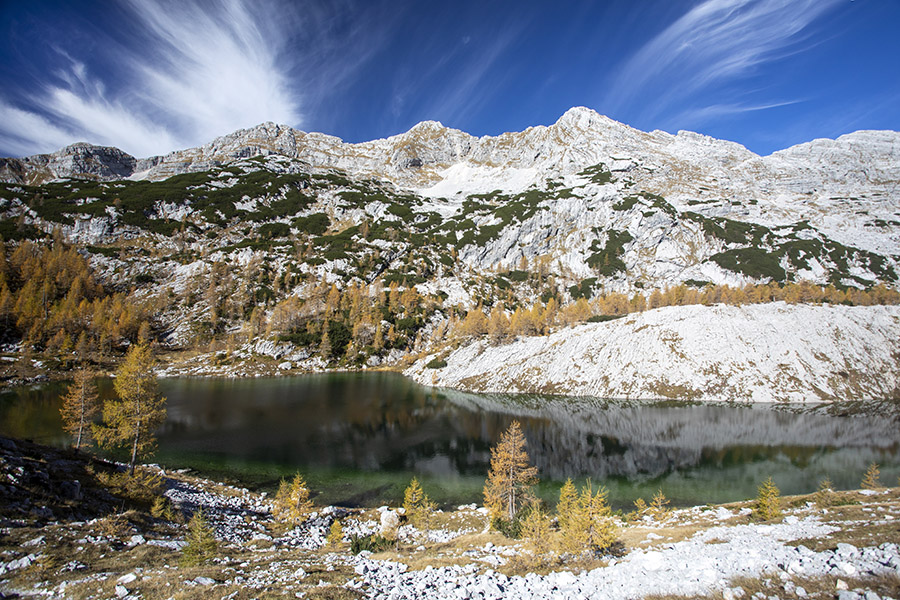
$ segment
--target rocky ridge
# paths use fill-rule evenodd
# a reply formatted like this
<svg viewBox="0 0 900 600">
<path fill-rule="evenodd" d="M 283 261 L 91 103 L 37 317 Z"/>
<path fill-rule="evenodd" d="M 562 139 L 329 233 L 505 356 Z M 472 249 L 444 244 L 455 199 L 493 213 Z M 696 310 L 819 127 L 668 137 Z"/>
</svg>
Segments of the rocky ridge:
<svg viewBox="0 0 900 600">
<path fill-rule="evenodd" d="M 104 284 L 161 308 L 154 318 L 160 340 L 171 347 L 229 345 L 241 359 L 264 341 L 299 345 L 285 348 L 265 372 L 288 373 L 325 368 L 317 356 L 322 327 L 320 285 L 343 291 L 364 286 L 368 294 L 415 288 L 424 300 L 407 312 L 401 306 L 356 333 L 354 352 L 340 358 L 351 367 L 395 365 L 406 356 L 440 349 L 448 324 L 474 307 L 513 309 L 554 301 L 557 307 L 610 292 L 624 294 L 627 302 L 674 285 L 699 291 L 710 285 L 789 284 L 808 281 L 833 290 L 831 303 L 851 302 L 844 292 L 894 288 L 900 283 L 900 166 L 897 132 L 857 132 L 832 140 L 818 140 L 761 157 L 738 145 L 693 133 L 641 132 L 584 108 L 572 108 L 551 125 L 480 138 L 427 121 L 391 138 L 355 144 L 270 123 L 232 133 L 200 147 L 139 160 L 115 150 L 76 144 L 55 154 L 7 160 L 0 168 L 0 236 L 11 244 L 57 236 L 81 249 Z M 833 398 L 894 392 L 896 365 L 885 358 L 877 369 L 847 370 L 841 366 L 789 367 L 782 378 L 766 376 L 768 383 L 793 391 L 758 393 L 759 398 Z M 705 381 L 711 397 L 728 398 L 757 393 L 736 375 L 713 381 L 708 373 L 671 379 L 660 377 L 649 385 L 609 377 L 620 385 L 592 385 L 595 392 L 613 396 L 693 393 Z M 173 367 L 168 373 L 245 374 L 222 349 L 213 349 L 197 363 Z M 376 326 L 401 334 L 388 353 L 372 350 Z M 794 384 L 791 376 L 826 375 L 827 383 Z M 422 371 L 419 379 L 451 381 L 449 375 Z M 695 309 L 662 313 L 676 321 Z M 749 352 L 763 353 L 767 342 L 758 338 Z M 848 383 L 832 382 L 833 372 L 847 372 Z M 886 372 L 890 375 L 871 385 L 860 381 Z M 560 383 L 559 392 L 576 393 L 576 388 Z M 703 367 L 729 370 L 718 362 Z"/>
</svg>

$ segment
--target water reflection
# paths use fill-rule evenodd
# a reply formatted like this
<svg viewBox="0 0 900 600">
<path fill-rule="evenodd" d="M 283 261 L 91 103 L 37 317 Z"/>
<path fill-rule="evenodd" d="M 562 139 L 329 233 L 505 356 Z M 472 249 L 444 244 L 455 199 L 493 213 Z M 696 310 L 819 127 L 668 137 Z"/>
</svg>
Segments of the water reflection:
<svg viewBox="0 0 900 600">
<path fill-rule="evenodd" d="M 528 441 L 528 450 L 544 481 L 589 477 L 610 486 L 613 498 L 635 497 L 661 486 L 675 501 L 727 501 L 752 496 L 759 481 L 772 474 L 786 494 L 812 491 L 821 477 L 830 476 L 840 488 L 856 486 L 868 462 L 880 462 L 885 481 L 893 482 L 900 473 L 900 433 L 894 420 L 876 416 L 837 417 L 821 412 L 792 413 L 770 408 L 699 405 L 652 405 L 582 399 L 523 396 L 479 395 L 425 388 L 400 376 L 381 373 L 331 374 L 292 378 L 236 380 L 176 379 L 162 380 L 160 389 L 168 398 L 168 418 L 160 433 L 160 458 L 177 463 L 180 457 L 205 457 L 216 460 L 278 465 L 309 471 L 336 471 L 429 476 L 441 485 L 454 480 L 469 481 L 469 495 L 476 495 L 490 462 L 490 447 L 514 418 L 522 422 Z M 49 386 L 0 394 L 0 432 L 63 444 L 57 410 L 60 386 Z M 111 386 L 105 381 L 101 393 L 111 394 Z"/>
</svg>

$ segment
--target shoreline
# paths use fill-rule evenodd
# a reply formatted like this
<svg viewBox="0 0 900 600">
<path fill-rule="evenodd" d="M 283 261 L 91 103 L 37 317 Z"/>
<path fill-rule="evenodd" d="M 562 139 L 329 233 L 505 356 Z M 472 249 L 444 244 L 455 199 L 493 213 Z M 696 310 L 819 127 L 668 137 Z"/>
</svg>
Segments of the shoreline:
<svg viewBox="0 0 900 600">
<path fill-rule="evenodd" d="M 396 511 L 397 503 L 378 508 L 349 509 L 317 505 L 308 519 L 294 527 L 273 521 L 270 496 L 210 479 L 143 466 L 142 470 L 159 473 L 165 484 L 164 496 L 182 513 L 190 514 L 202 508 L 218 542 L 214 561 L 196 566 L 176 566 L 186 541 L 184 521 L 153 518 L 131 500 L 120 513 L 115 507 L 85 506 L 89 497 L 82 497 L 80 511 L 94 511 L 91 518 L 66 516 L 66 511 L 80 509 L 69 498 L 40 490 L 55 489 L 57 477 L 72 478 L 72 454 L 5 439 L 0 441 L 4 479 L 19 465 L 26 467 L 16 503 L 3 504 L 4 537 L 0 539 L 0 588 L 4 593 L 92 599 L 138 595 L 145 598 L 261 597 L 268 594 L 353 599 L 397 596 L 406 598 L 469 597 L 526 599 L 557 596 L 623 600 L 655 596 L 691 596 L 715 599 L 750 597 L 763 591 L 763 597 L 831 599 L 843 593 L 854 593 L 854 600 L 900 597 L 900 487 L 781 497 L 782 516 L 766 522 L 751 518 L 752 501 L 680 508 L 638 518 L 615 517 L 619 549 L 593 558 L 573 561 L 536 553 L 525 541 L 510 539 L 488 529 L 484 509 L 472 504 L 437 512 L 425 530 L 401 523 L 397 548 L 353 554 L 351 539 L 378 531 L 382 513 Z M 343 525 L 342 541 L 334 547 L 325 541 L 330 527 L 338 519 Z M 10 514 L 28 500 L 38 501 L 44 493 L 42 511 Z M 84 480 L 80 493 L 98 498 L 95 488 Z"/>
</svg>

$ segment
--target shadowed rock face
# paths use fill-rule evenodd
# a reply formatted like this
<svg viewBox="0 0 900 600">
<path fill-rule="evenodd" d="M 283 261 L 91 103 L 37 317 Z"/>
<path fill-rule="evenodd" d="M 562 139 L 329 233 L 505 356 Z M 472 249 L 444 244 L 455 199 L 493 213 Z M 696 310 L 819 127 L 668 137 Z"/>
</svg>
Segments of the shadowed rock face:
<svg viewBox="0 0 900 600">
<path fill-rule="evenodd" d="M 95 146 L 87 143 L 76 143 L 50 154 L 41 154 L 19 159 L 9 158 L 0 160 L 0 179 L 9 183 L 28 184 L 37 184 L 52 179 L 68 177 L 82 177 L 106 180 L 125 179 L 134 173 L 137 162 L 134 157 L 114 147 Z"/>
</svg>

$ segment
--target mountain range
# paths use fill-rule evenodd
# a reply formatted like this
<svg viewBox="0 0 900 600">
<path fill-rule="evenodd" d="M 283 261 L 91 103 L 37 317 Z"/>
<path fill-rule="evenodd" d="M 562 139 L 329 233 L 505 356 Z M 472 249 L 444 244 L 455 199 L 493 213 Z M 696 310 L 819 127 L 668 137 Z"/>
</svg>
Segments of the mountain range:
<svg viewBox="0 0 900 600">
<path fill-rule="evenodd" d="M 420 123 L 404 134 L 358 144 L 269 123 L 223 136 L 203 146 L 139 160 L 117 149 L 77 143 L 54 153 L 0 161 L 0 177 L 8 183 L 32 185 L 78 177 L 105 183 L 122 179 L 156 181 L 189 173 L 214 173 L 228 166 L 280 174 L 339 172 L 355 185 L 374 184 L 370 192 L 415 198 L 409 205 L 419 219 L 435 212 L 446 223 L 456 217 L 456 235 L 464 240 L 467 227 L 479 243 L 460 247 L 461 260 L 476 269 L 513 268 L 524 258 L 558 261 L 577 279 L 598 275 L 620 290 L 638 283 L 650 288 L 687 280 L 737 283 L 750 280 L 803 278 L 824 284 L 866 285 L 895 282 L 900 238 L 900 132 L 860 131 L 832 140 L 815 140 L 761 158 L 738 144 L 691 133 L 642 132 L 583 108 L 572 108 L 551 126 L 478 138 L 431 121 Z M 618 268 L 596 270 L 589 259 L 603 247 Z M 165 210 L 157 202 L 146 218 L 164 218 Z M 523 205 L 518 214 L 498 214 L 515 204 Z M 766 249 L 767 258 L 741 248 Z M 615 247 L 614 239 L 631 238 Z M 340 200 L 328 208 L 340 210 Z M 269 193 L 258 201 L 272 201 Z"/>
<path fill-rule="evenodd" d="M 60 236 L 79 247 L 107 285 L 153 297 L 169 294 L 173 304 L 159 315 L 159 328 L 170 343 L 236 332 L 255 305 L 265 310 L 271 326 L 275 306 L 294 298 L 310 311 L 322 283 L 343 291 L 355 286 L 414 288 L 431 302 L 408 331 L 410 348 L 428 346 L 418 338 L 471 307 L 504 306 L 507 311 L 556 298 L 560 305 L 606 293 L 645 294 L 668 287 L 806 282 L 838 289 L 897 288 L 900 253 L 900 132 L 860 131 L 831 140 L 815 140 L 762 157 L 737 144 L 689 132 L 642 132 L 581 107 L 568 110 L 555 124 L 479 138 L 429 120 L 393 137 L 355 144 L 270 123 L 234 132 L 199 147 L 138 159 L 118 149 L 78 143 L 53 153 L 0 161 L 0 235 L 7 240 Z M 207 280 L 229 299 L 243 295 L 236 309 L 198 293 Z"/>
</svg>

